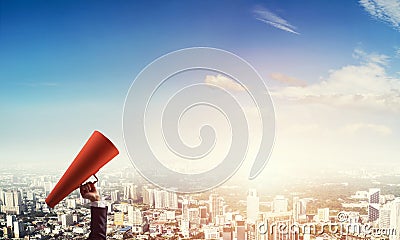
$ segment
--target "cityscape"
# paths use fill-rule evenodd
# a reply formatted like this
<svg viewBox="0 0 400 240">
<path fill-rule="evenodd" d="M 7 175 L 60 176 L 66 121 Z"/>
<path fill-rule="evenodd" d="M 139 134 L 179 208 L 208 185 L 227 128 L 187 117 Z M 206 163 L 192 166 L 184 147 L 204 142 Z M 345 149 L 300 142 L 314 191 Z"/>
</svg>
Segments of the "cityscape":
<svg viewBox="0 0 400 240">
<path fill-rule="evenodd" d="M 400 199 L 399 182 L 400 172 L 392 171 L 388 172 L 368 171 L 364 169 L 349 171 L 338 171 L 335 178 L 312 176 L 308 179 L 303 179 L 294 183 L 289 180 L 276 188 L 267 186 L 260 188 L 237 185 L 234 180 L 210 191 L 196 194 L 179 194 L 160 189 L 148 183 L 130 167 L 100 173 L 97 188 L 108 208 L 107 239 L 211 239 L 236 240 L 253 239 L 257 240 L 342 239 L 400 239 Z M 0 177 L 0 203 L 1 207 L 0 222 L 0 235 L 2 239 L 86 239 L 90 231 L 90 209 L 88 200 L 81 198 L 78 188 L 52 210 L 46 205 L 45 199 L 60 177 L 55 174 L 36 174 L 31 172 L 2 170 Z"/>
<path fill-rule="evenodd" d="M 227 1 L 108 1 L 1 0 L 0 9 L 0 239 L 87 239 L 91 233 L 91 219 L 103 226 L 100 231 L 92 231 L 103 238 L 105 207 L 107 207 L 106 239 L 147 239 L 288 240 L 400 240 L 400 150 L 400 0 L 310 1 Z M 73 165 L 74 173 L 67 179 L 49 205 L 45 201 L 77 153 L 86 163 Z M 103 133 L 105 138 L 80 156 L 78 152 L 94 130 Z M 97 192 L 86 191 L 81 197 L 78 185 L 96 181 Z M 105 143 L 116 145 L 113 154 L 105 154 Z M 102 213 L 100 221 L 90 215 L 97 210 Z"/>
</svg>

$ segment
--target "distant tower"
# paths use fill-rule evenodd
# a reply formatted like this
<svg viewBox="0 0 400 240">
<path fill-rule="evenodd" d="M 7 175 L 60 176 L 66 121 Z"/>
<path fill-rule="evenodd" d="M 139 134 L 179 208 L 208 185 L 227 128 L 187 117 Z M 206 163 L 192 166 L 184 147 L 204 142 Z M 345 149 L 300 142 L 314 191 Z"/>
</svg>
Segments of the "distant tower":
<svg viewBox="0 0 400 240">
<path fill-rule="evenodd" d="M 119 202 L 120 200 L 120 195 L 119 190 L 114 190 L 116 191 L 112 191 L 111 194 L 111 200 L 114 204 L 114 202 Z"/>
<path fill-rule="evenodd" d="M 183 199 L 182 204 L 182 219 L 184 219 L 188 220 L 189 218 L 189 201 L 187 199 Z"/>
<path fill-rule="evenodd" d="M 384 205 L 379 209 L 379 228 L 385 229 L 389 229 L 390 228 L 390 224 L 391 208 L 391 204 L 389 203 Z"/>
<path fill-rule="evenodd" d="M 4 202 L 2 206 L 1 207 L 1 212 L 3 212 L 9 214 L 17 214 L 17 215 L 21 214 L 22 206 L 22 196 L 20 191 L 16 190 L 11 190 L 13 191 L 8 191 L 4 193 Z"/>
<path fill-rule="evenodd" d="M 323 222 L 328 222 L 329 220 L 329 208 L 321 208 L 317 210 L 318 221 Z"/>
<path fill-rule="evenodd" d="M 217 194 L 210 194 L 209 199 L 209 203 L 210 209 L 209 207 L 210 214 L 210 218 L 211 222 L 215 223 L 216 221 L 216 217 L 220 215 L 223 215 L 223 198 L 221 197 Z"/>
<path fill-rule="evenodd" d="M 396 229 L 396 234 L 394 235 L 389 236 L 389 240 L 396 239 L 396 240 L 400 239 L 400 198 L 396 198 L 395 200 L 391 202 L 390 209 L 390 228 L 392 229 Z"/>
<path fill-rule="evenodd" d="M 166 191 L 166 207 L 169 209 L 178 209 L 178 197 L 176 193 L 171 191 Z"/>
<path fill-rule="evenodd" d="M 376 221 L 379 217 L 379 207 L 380 207 L 379 203 L 380 193 L 380 189 L 376 188 L 372 188 L 370 189 L 369 190 L 369 198 L 368 213 L 368 217 L 370 222 L 372 222 Z"/>
<path fill-rule="evenodd" d="M 259 209 L 259 198 L 255 189 L 249 189 L 249 191 L 247 197 L 247 221 L 250 223 L 255 223 L 258 217 Z"/>
<path fill-rule="evenodd" d="M 292 212 L 293 221 L 296 222 L 298 222 L 301 209 L 301 202 L 299 201 L 299 197 L 293 197 Z"/>
<path fill-rule="evenodd" d="M 124 199 L 131 199 L 136 200 L 137 198 L 137 186 L 131 183 L 124 186 Z"/>
<path fill-rule="evenodd" d="M 143 186 L 142 193 L 143 199 L 143 203 L 149 205 L 150 208 L 154 208 L 154 189 L 150 188 L 149 189 L 146 185 L 144 188 Z"/>
</svg>

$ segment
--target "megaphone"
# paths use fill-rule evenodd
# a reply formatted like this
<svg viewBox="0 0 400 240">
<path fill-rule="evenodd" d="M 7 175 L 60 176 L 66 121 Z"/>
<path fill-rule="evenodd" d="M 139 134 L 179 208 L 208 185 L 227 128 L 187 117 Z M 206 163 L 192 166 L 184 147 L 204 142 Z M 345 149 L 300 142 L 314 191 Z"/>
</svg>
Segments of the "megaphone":
<svg viewBox="0 0 400 240">
<path fill-rule="evenodd" d="M 52 208 L 77 188 L 91 176 L 98 172 L 101 167 L 102 167 L 119 154 L 118 150 L 110 140 L 98 131 L 94 131 L 94 132 L 83 147 L 69 167 L 48 196 L 45 201 L 50 208 Z"/>
</svg>

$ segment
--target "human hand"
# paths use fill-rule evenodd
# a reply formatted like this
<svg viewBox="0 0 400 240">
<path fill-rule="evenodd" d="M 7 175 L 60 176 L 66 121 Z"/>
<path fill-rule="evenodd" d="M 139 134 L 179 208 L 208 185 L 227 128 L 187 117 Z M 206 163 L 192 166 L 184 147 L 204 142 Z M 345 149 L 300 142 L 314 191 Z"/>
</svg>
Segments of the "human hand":
<svg viewBox="0 0 400 240">
<path fill-rule="evenodd" d="M 92 202 L 96 201 L 100 201 L 100 196 L 94 184 L 95 183 L 89 182 L 85 184 L 80 186 L 80 194 L 81 194 L 83 198 L 88 199 Z"/>
</svg>

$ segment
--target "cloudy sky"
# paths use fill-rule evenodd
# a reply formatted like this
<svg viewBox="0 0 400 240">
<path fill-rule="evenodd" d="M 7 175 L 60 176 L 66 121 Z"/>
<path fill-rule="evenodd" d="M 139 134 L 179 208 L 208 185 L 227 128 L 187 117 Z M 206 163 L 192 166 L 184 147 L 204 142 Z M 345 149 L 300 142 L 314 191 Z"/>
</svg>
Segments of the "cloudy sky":
<svg viewBox="0 0 400 240">
<path fill-rule="evenodd" d="M 220 48 L 234 53 L 248 61 L 260 74 L 269 88 L 275 107 L 277 128 L 275 148 L 263 175 L 285 172 L 289 169 L 304 170 L 311 168 L 341 167 L 346 164 L 352 167 L 380 165 L 396 165 L 400 155 L 398 148 L 400 141 L 400 0 L 320 1 L 236 1 L 178 1 L 161 2 L 145 1 L 15 1 L 0 1 L 0 165 L 12 165 L 47 166 L 62 169 L 67 166 L 93 130 L 98 129 L 114 141 L 122 153 L 115 164 L 131 166 L 124 148 L 122 133 L 122 110 L 126 94 L 135 76 L 151 61 L 171 51 L 189 47 L 202 46 Z M 227 83 L 222 77 L 208 75 L 204 82 Z M 232 91 L 242 91 L 233 82 L 230 86 Z"/>
</svg>

